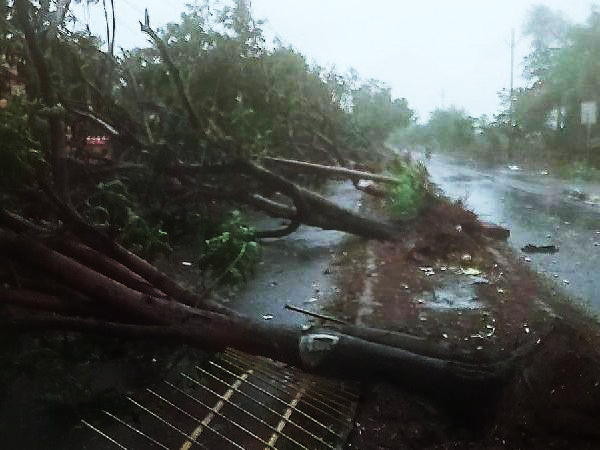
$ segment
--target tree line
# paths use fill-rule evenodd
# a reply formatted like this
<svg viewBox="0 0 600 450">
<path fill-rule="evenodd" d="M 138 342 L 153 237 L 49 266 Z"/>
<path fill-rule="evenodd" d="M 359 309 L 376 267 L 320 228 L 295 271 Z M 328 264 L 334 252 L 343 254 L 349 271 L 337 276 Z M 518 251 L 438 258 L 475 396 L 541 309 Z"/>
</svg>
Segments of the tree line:
<svg viewBox="0 0 600 450">
<path fill-rule="evenodd" d="M 592 102 L 596 104 L 600 101 L 600 63 L 597 57 L 600 46 L 600 11 L 593 7 L 588 19 L 582 24 L 569 23 L 562 14 L 541 4 L 530 9 L 522 29 L 523 36 L 530 41 L 530 51 L 523 61 L 526 86 L 514 89 L 512 93 L 507 90 L 501 91 L 502 109 L 492 118 L 470 116 L 465 110 L 455 107 L 435 110 L 426 123 L 395 131 L 392 141 L 397 145 L 411 146 L 419 145 L 425 148 L 473 154 L 480 158 L 495 161 L 553 161 L 570 164 L 577 163 L 600 167 L 600 159 L 597 142 L 600 132 L 596 123 L 589 128 L 581 121 L 582 102 Z"/>
</svg>

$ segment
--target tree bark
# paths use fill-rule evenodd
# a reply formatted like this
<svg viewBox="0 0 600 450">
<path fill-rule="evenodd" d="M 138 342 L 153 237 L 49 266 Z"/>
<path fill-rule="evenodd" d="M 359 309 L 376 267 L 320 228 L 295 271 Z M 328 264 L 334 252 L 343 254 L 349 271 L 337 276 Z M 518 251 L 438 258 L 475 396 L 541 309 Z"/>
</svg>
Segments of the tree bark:
<svg viewBox="0 0 600 450">
<path fill-rule="evenodd" d="M 49 128 L 50 147 L 49 152 L 53 170 L 54 181 L 60 196 L 68 202 L 69 198 L 69 188 L 66 139 L 64 122 L 59 116 L 60 112 L 53 110 L 59 106 L 57 100 L 46 58 L 38 41 L 39 36 L 37 36 L 31 24 L 32 9 L 28 1 L 22 0 L 16 0 L 14 6 L 17 19 L 23 30 L 29 55 L 35 68 L 40 88 L 40 94 L 45 106 L 49 109 L 47 121 Z"/>
<path fill-rule="evenodd" d="M 236 162 L 219 167 L 217 172 L 229 174 L 237 173 L 248 177 L 263 186 L 263 190 L 274 192 L 279 192 L 288 197 L 293 202 L 294 207 L 275 202 L 255 193 L 244 191 L 238 191 L 236 195 L 226 194 L 220 194 L 217 189 L 213 190 L 213 195 L 217 198 L 222 195 L 254 207 L 273 217 L 297 221 L 303 224 L 327 230 L 336 230 L 353 234 L 369 239 L 397 241 L 400 237 L 398 229 L 392 224 L 364 217 L 359 214 L 341 207 L 320 195 L 302 187 L 275 173 L 249 160 L 237 160 Z M 198 173 L 203 173 L 206 169 L 197 166 Z"/>
<path fill-rule="evenodd" d="M 310 173 L 321 175 L 334 176 L 352 180 L 370 180 L 390 184 L 397 184 L 400 182 L 395 178 L 371 173 L 342 167 L 321 165 L 306 162 L 272 157 L 264 157 L 262 160 L 274 165 L 291 168 L 299 172 Z"/>
<path fill-rule="evenodd" d="M 9 305 L 0 316 L 0 328 L 12 327 L 20 331 L 50 329 L 95 333 L 138 339 L 150 339 L 178 344 L 184 343 L 208 350 L 219 351 L 231 347 L 248 353 L 270 357 L 317 374 L 354 379 L 381 377 L 411 388 L 440 395 L 471 395 L 480 394 L 503 381 L 510 372 L 515 358 L 504 361 L 480 363 L 467 360 L 451 353 L 447 348 L 407 335 L 337 323 L 336 328 L 317 328 L 303 331 L 297 327 L 271 324 L 235 314 L 224 308 L 217 312 L 188 306 L 176 295 L 167 295 L 160 286 L 131 273 L 119 262 L 106 255 L 99 262 L 95 261 L 96 252 L 81 245 L 54 245 L 54 250 L 45 245 L 29 231 L 20 234 L 0 226 L 0 252 L 21 267 L 32 267 L 65 288 L 56 290 L 55 294 L 38 291 L 26 286 L 21 287 L 16 274 L 12 277 L 0 272 L 4 286 L 0 291 L 0 302 Z M 99 273 L 95 269 L 107 274 L 114 274 L 120 281 Z M 72 236 L 64 235 L 65 239 L 74 240 Z M 160 285 L 169 285 L 159 278 Z"/>
<path fill-rule="evenodd" d="M 244 317 L 233 318 L 207 312 L 198 312 L 186 321 L 162 326 L 138 324 L 127 324 L 54 315 L 17 317 L 0 321 L 3 328 L 11 326 L 20 329 L 56 329 L 94 333 L 133 339 L 148 339 L 177 344 L 186 344 L 210 351 L 222 351 L 228 348 L 234 348 L 247 353 L 264 356 L 295 366 L 312 373 L 340 378 L 360 380 L 385 379 L 405 387 L 445 398 L 467 398 L 480 395 L 501 384 L 509 376 L 514 365 L 514 359 L 492 363 L 470 363 L 426 356 L 396 347 L 327 329 L 317 329 L 304 332 L 296 328 L 283 325 L 273 326 Z"/>
</svg>

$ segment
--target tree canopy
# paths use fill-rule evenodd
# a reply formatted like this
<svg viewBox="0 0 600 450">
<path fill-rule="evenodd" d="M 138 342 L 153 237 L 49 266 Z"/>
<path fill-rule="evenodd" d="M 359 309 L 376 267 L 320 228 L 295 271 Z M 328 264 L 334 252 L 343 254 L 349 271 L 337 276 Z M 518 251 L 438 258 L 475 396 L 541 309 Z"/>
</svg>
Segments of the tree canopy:
<svg viewBox="0 0 600 450">
<path fill-rule="evenodd" d="M 72 31 L 69 2 L 15 0 L 1 2 L 0 33 L 0 277 L 3 284 L 0 300 L 9 306 L 1 317 L 13 324 L 31 321 L 33 316 L 46 326 L 78 329 L 113 326 L 133 334 L 158 332 L 134 328 L 141 325 L 172 327 L 191 312 L 185 307 L 231 316 L 232 312 L 208 299 L 213 285 L 251 270 L 258 253 L 258 238 L 292 233 L 301 223 L 344 231 L 378 239 L 394 239 L 396 231 L 390 224 L 368 219 L 340 207 L 296 183 L 293 169 L 315 167 L 357 181 L 369 174 L 345 168 L 356 161 L 376 161 L 386 156 L 383 144 L 391 130 L 406 126 L 413 114 L 405 99 L 392 99 L 389 89 L 376 81 L 362 82 L 355 76 L 344 76 L 307 63 L 306 58 L 290 47 L 265 45 L 260 21 L 253 18 L 246 1 L 238 0 L 216 9 L 209 2 L 189 7 L 179 21 L 154 30 L 150 14 L 140 18 L 140 32 L 147 36 L 152 46 L 114 54 L 114 29 L 107 10 L 107 49 L 103 52 L 100 39 L 85 31 Z M 148 262 L 178 240 L 196 244 L 200 274 L 212 280 L 203 292 L 188 292 Z M 284 229 L 254 231 L 235 210 L 242 205 L 285 220 Z M 314 163 L 305 166 L 291 159 Z"/>
<path fill-rule="evenodd" d="M 471 117 L 464 111 L 454 107 L 433 112 L 427 123 L 397 130 L 392 137 L 393 142 L 401 146 L 420 145 L 430 149 L 467 152 L 489 160 L 533 159 L 542 160 L 550 158 L 569 163 L 585 161 L 589 165 L 600 165 L 596 151 L 599 132 L 597 123 L 589 129 L 581 122 L 582 102 L 593 102 L 597 105 L 600 100 L 600 64 L 597 56 L 600 49 L 600 12 L 593 7 L 587 22 L 580 24 L 573 24 L 564 19 L 563 15 L 544 5 L 539 5 L 531 8 L 523 25 L 522 34 L 530 43 L 530 51 L 523 61 L 526 86 L 517 88 L 511 93 L 505 90 L 499 93 L 502 103 L 502 108 L 492 121 L 485 117 L 477 119 Z"/>
<path fill-rule="evenodd" d="M 597 102 L 600 98 L 600 85 L 598 79 L 599 67 L 596 55 L 600 45 L 600 15 L 594 8 L 585 24 L 571 24 L 562 19 L 559 14 L 541 6 L 531 10 L 523 32 L 532 39 L 531 53 L 526 59 L 525 73 L 531 84 L 526 88 L 518 90 L 515 95 L 515 120 L 520 132 L 523 136 L 541 134 L 545 148 L 576 158 L 585 158 L 587 149 L 586 130 L 581 121 L 581 103 L 588 101 Z"/>
</svg>

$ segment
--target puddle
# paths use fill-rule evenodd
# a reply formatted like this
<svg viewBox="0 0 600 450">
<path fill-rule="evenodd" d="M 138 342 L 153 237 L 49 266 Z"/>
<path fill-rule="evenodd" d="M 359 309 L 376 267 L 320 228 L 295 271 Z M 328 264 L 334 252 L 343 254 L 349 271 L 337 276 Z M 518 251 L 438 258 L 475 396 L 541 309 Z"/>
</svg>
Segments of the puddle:
<svg viewBox="0 0 600 450">
<path fill-rule="evenodd" d="M 430 291 L 421 293 L 415 297 L 415 302 L 419 303 L 423 308 L 428 308 L 434 310 L 469 310 L 480 309 L 484 306 L 479 302 L 477 292 L 477 285 L 488 281 L 484 277 L 455 274 L 438 274 L 436 277 L 436 286 Z"/>
</svg>

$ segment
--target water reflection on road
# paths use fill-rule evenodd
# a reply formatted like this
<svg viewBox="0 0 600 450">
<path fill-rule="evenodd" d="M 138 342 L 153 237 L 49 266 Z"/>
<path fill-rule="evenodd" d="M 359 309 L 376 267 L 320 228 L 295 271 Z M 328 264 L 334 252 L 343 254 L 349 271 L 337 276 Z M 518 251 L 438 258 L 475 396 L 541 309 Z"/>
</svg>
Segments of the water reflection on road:
<svg viewBox="0 0 600 450">
<path fill-rule="evenodd" d="M 265 240 L 261 265 L 254 278 L 250 279 L 241 292 L 233 298 L 229 306 L 237 311 L 257 319 L 279 324 L 298 325 L 310 324 L 311 319 L 307 316 L 285 309 L 285 304 L 292 304 L 308 311 L 319 312 L 324 303 L 339 290 L 327 270 L 333 255 L 343 252 L 346 243 L 355 239 L 345 233 L 333 230 L 323 230 L 311 227 L 301 226 L 298 231 L 282 239 Z M 350 182 L 331 182 L 323 195 L 344 208 L 357 210 L 360 200 L 360 192 L 356 190 Z M 280 227 L 279 221 L 267 218 L 252 223 L 258 229 L 270 229 Z"/>
<path fill-rule="evenodd" d="M 576 190 L 587 193 L 592 199 L 600 195 L 600 184 L 564 181 L 553 177 L 540 170 L 513 170 L 509 168 L 491 169 L 478 167 L 473 163 L 451 159 L 438 155 L 434 155 L 426 164 L 432 179 L 450 198 L 463 200 L 467 208 L 477 213 L 482 220 L 500 224 L 512 230 L 509 242 L 515 252 L 531 263 L 534 268 L 552 279 L 569 294 L 589 304 L 596 312 L 600 312 L 600 205 L 570 196 L 569 192 Z M 525 254 L 519 249 L 529 243 L 537 245 L 556 245 L 560 252 L 553 254 Z"/>
</svg>

